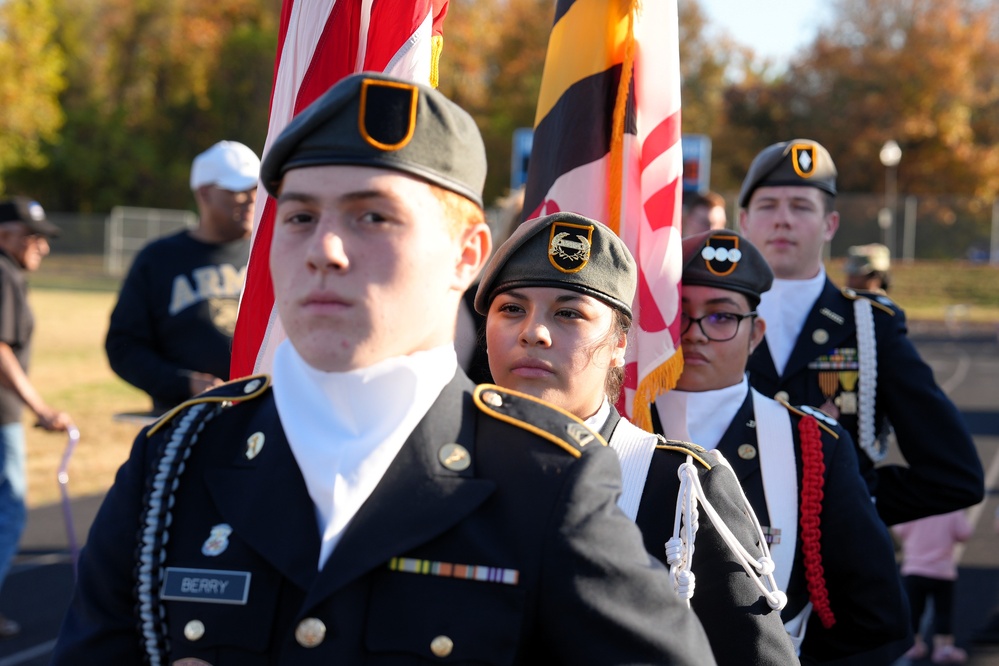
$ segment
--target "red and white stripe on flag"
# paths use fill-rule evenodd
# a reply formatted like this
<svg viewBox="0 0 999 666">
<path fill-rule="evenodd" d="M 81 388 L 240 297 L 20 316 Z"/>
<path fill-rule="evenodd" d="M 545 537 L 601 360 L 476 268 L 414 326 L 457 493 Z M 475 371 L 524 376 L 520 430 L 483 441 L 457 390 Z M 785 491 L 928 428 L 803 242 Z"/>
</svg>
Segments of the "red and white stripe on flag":
<svg viewBox="0 0 999 666">
<path fill-rule="evenodd" d="M 677 0 L 646 0 L 621 3 L 616 0 L 559 0 L 546 58 L 525 197 L 527 219 L 558 211 L 572 211 L 604 222 L 619 234 L 636 258 L 640 278 L 633 308 L 635 317 L 626 362 L 626 381 L 618 408 L 639 427 L 651 429 L 650 405 L 656 396 L 674 387 L 682 369 L 682 355 L 678 352 L 681 263 L 680 215 L 682 174 Z M 580 53 L 579 43 L 591 44 L 589 56 Z"/>
<path fill-rule="evenodd" d="M 442 27 L 449 0 L 284 0 L 274 74 L 268 130 L 264 154 L 291 119 L 343 77 L 363 71 L 379 71 L 410 80 L 436 85 L 438 59 L 442 43 Z M 277 345 L 286 337 L 274 307 L 274 297 L 269 267 L 269 254 L 276 202 L 258 185 L 258 202 L 250 255 L 234 336 L 230 377 L 235 378 L 256 372 L 269 372 Z"/>
</svg>

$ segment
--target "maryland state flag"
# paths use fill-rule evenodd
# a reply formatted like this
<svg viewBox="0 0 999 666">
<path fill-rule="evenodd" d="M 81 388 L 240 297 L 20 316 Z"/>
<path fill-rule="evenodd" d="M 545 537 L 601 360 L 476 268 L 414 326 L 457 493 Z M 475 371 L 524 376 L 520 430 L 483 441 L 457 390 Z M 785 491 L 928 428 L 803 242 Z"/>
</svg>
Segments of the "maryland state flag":
<svg viewBox="0 0 999 666">
<path fill-rule="evenodd" d="M 549 42 L 537 112 L 524 205 L 526 219 L 561 211 L 572 211 L 604 222 L 618 233 L 637 259 L 640 280 L 633 308 L 635 319 L 626 372 L 625 390 L 618 407 L 639 427 L 651 429 L 649 405 L 659 394 L 674 387 L 682 369 L 682 357 L 677 351 L 679 339 L 679 288 L 682 253 L 679 224 L 682 170 L 677 6 L 675 0 L 559 0 Z"/>
<path fill-rule="evenodd" d="M 420 82 L 437 83 L 437 65 L 443 42 L 442 27 L 449 0 L 284 0 L 281 19 L 265 153 L 290 120 L 341 78 L 362 71 L 377 71 Z M 249 262 L 234 335 L 230 377 L 235 378 L 256 372 L 269 372 L 277 345 L 286 337 L 275 309 L 269 264 L 270 244 L 275 212 L 275 202 L 260 185 L 258 190 L 256 219 Z"/>
</svg>

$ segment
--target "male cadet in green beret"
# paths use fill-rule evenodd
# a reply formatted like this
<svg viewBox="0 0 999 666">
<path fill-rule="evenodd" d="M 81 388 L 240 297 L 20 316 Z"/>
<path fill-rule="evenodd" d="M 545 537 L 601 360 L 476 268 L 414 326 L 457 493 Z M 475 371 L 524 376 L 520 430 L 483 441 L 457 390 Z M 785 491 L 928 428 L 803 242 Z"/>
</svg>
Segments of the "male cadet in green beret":
<svg viewBox="0 0 999 666">
<path fill-rule="evenodd" d="M 736 232 L 716 229 L 683 239 L 681 342 L 685 364 L 676 389 L 658 398 L 653 413 L 654 430 L 667 436 L 674 435 L 667 414 L 685 414 L 690 439 L 722 454 L 732 467 L 767 535 L 778 588 L 786 590 L 788 602 L 780 614 L 804 665 L 823 663 L 890 665 L 911 644 L 907 603 L 896 567 L 893 544 L 870 499 L 849 434 L 835 422 L 763 396 L 751 388 L 744 374 L 751 352 L 759 346 L 770 326 L 756 311 L 762 295 L 771 287 L 773 275 L 760 251 Z"/>
<path fill-rule="evenodd" d="M 859 459 L 881 518 L 889 525 L 962 508 L 981 501 L 984 491 L 983 471 L 973 443 L 957 409 L 936 384 L 932 372 L 908 339 L 904 312 L 884 295 L 838 288 L 827 278 L 823 262 L 823 247 L 836 233 L 840 215 L 834 210 L 837 171 L 827 150 L 815 141 L 798 139 L 766 147 L 753 161 L 739 193 L 740 227 L 746 238 L 759 248 L 775 274 L 774 286 L 761 299 L 759 311 L 768 323 L 764 341 L 752 356 L 748 366 L 751 385 L 765 395 L 820 409 L 843 424 L 859 448 Z M 889 430 L 893 428 L 900 451 L 908 465 L 875 465 L 885 457 Z"/>
<path fill-rule="evenodd" d="M 53 663 L 252 664 L 714 664 L 703 628 L 672 592 L 667 572 L 645 552 L 639 531 L 614 505 L 622 481 L 615 453 L 578 420 L 537 400 L 488 385 L 476 387 L 458 370 L 453 340 L 458 302 L 489 256 L 490 240 L 480 201 L 487 160 L 472 117 L 432 88 L 369 73 L 343 79 L 288 125 L 263 159 L 261 179 L 278 203 L 270 253 L 276 305 L 289 338 L 276 352 L 273 375 L 240 379 L 192 399 L 141 433 L 96 519 L 80 562 L 78 586 L 58 641 Z"/>
</svg>

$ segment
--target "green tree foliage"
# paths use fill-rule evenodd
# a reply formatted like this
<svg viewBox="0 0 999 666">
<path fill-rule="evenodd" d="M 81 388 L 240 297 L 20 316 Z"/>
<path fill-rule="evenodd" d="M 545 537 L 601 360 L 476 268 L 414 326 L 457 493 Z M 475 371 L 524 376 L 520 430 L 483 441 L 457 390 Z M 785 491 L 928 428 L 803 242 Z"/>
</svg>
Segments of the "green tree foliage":
<svg viewBox="0 0 999 666">
<path fill-rule="evenodd" d="M 728 124 L 725 145 L 738 147 L 739 159 L 723 170 L 729 175 L 744 173 L 752 154 L 774 141 L 801 136 L 817 139 L 827 146 L 838 163 L 840 190 L 859 192 L 882 191 L 885 171 L 877 156 L 885 140 L 896 139 L 903 149 L 903 163 L 899 170 L 899 189 L 909 194 L 946 193 L 992 197 L 999 193 L 999 74 L 994 65 L 999 57 L 999 4 L 977 0 L 837 0 L 830 23 L 781 78 L 768 81 L 750 77 L 731 86 L 726 93 Z"/>
<path fill-rule="evenodd" d="M 64 118 L 56 97 L 65 86 L 63 74 L 65 60 L 62 50 L 53 43 L 52 37 L 56 22 L 51 0 L 7 0 L 0 3 L 0 81 L 0 176 L 8 169 L 19 165 L 44 166 L 45 160 L 40 148 L 40 143 L 55 136 Z"/>
<path fill-rule="evenodd" d="M 51 164 L 44 170 L 21 169 L 10 178 L 26 191 L 30 190 L 52 210 L 103 211 L 117 204 L 182 208 L 193 205 L 187 181 L 192 157 L 220 139 L 240 140 L 260 152 L 264 143 L 276 41 L 278 0 L 100 0 L 53 0 L 61 22 L 56 38 L 69 57 L 68 86 L 60 98 L 67 120 L 61 133 L 43 148 Z"/>
<path fill-rule="evenodd" d="M 485 201 L 489 203 L 509 189 L 513 131 L 519 127 L 533 127 L 548 37 L 554 17 L 554 3 L 550 0 L 451 0 L 444 26 L 445 44 L 440 67 L 440 90 L 466 108 L 476 120 L 482 133 L 489 160 L 489 169 L 485 190 Z"/>
</svg>

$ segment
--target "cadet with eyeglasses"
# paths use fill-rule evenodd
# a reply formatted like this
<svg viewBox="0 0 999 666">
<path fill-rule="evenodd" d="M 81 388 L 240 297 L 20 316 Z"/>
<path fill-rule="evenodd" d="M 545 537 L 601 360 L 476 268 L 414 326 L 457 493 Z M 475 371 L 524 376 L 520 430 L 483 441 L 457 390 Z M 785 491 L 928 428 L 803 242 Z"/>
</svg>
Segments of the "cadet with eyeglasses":
<svg viewBox="0 0 999 666">
<path fill-rule="evenodd" d="M 721 452 L 732 467 L 767 534 L 777 584 L 789 598 L 781 616 L 803 664 L 824 663 L 889 664 L 909 647 L 908 607 L 896 568 L 892 542 L 872 503 L 860 473 L 851 437 L 840 425 L 817 410 L 774 401 L 751 389 L 745 375 L 746 363 L 763 338 L 768 324 L 755 309 L 772 282 L 772 273 L 760 251 L 733 231 L 716 230 L 683 239 L 681 346 L 685 365 L 676 389 L 658 398 L 652 413 L 655 431 L 673 437 L 677 414 L 684 414 L 690 438 L 708 449 Z"/>
</svg>

